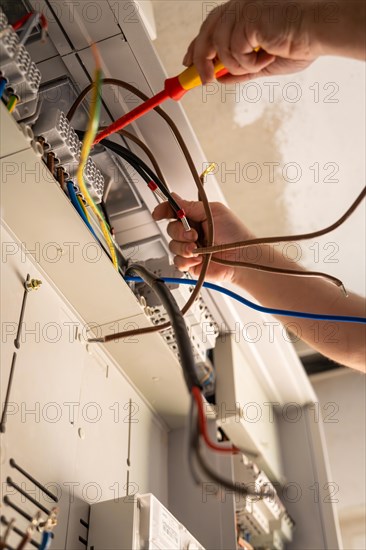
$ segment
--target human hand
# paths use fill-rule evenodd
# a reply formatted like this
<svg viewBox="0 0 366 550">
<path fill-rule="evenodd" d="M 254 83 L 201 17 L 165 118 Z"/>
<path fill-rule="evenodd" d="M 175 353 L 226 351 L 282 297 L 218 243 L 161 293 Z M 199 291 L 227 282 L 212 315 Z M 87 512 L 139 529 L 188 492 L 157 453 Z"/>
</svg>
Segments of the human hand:
<svg viewBox="0 0 366 550">
<path fill-rule="evenodd" d="M 219 80 L 226 83 L 242 82 L 263 76 L 270 76 L 298 72 L 307 67 L 317 56 L 313 9 L 313 2 L 309 0 L 297 3 L 289 0 L 278 0 L 272 3 L 267 0 L 232 0 L 212 10 L 202 25 L 197 37 L 191 42 L 183 61 L 186 66 L 195 65 L 204 84 L 214 79 L 213 60 L 218 57 L 230 73 Z M 260 46 L 259 52 L 253 51 Z"/>
<path fill-rule="evenodd" d="M 195 256 L 194 252 L 197 247 L 198 232 L 193 228 L 187 232 L 180 221 L 174 220 L 169 223 L 167 229 L 168 234 L 172 239 L 169 245 L 170 251 L 175 255 L 174 264 L 181 271 L 188 271 L 195 276 L 199 276 L 203 259 L 203 256 Z M 218 244 L 254 238 L 254 237 L 235 214 L 223 204 L 218 202 L 210 203 L 214 222 L 215 232 L 215 243 Z M 208 232 L 208 226 L 203 203 L 198 201 L 185 201 L 175 194 L 173 194 L 179 204 L 184 210 L 188 219 L 201 229 L 206 240 Z M 214 281 L 223 281 L 232 282 L 237 268 L 211 263 L 207 273 L 207 279 Z M 174 213 L 168 203 L 162 203 L 155 208 L 152 215 L 155 220 L 169 219 L 174 218 Z M 229 251 L 212 256 L 218 258 L 228 260 L 235 260 L 236 251 Z"/>
</svg>

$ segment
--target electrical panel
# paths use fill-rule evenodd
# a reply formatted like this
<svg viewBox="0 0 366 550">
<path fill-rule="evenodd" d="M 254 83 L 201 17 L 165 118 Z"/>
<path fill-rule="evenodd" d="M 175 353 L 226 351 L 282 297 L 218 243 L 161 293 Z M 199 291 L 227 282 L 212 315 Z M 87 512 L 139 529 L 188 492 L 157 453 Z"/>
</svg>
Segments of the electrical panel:
<svg viewBox="0 0 366 550">
<path fill-rule="evenodd" d="M 92 6 L 98 12 L 98 25 L 91 18 L 85 3 L 25 0 L 21 2 L 0 1 L 1 174 L 2 320 L 1 378 L 1 535 L 6 548 L 99 549 L 111 548 L 208 549 L 235 547 L 240 538 L 257 550 L 305 547 L 294 526 L 304 520 L 302 503 L 287 502 L 277 491 L 293 474 L 286 427 L 275 408 L 295 401 L 303 409 L 316 398 L 291 344 L 275 337 L 280 328 L 272 326 L 274 341 L 253 343 L 243 337 L 242 320 L 265 327 L 264 315 L 233 304 L 226 296 L 203 289 L 184 318 L 184 326 L 190 338 L 196 375 L 202 390 L 204 415 L 216 445 L 235 445 L 241 453 L 222 459 L 205 452 L 201 455 L 231 484 L 273 488 L 271 499 L 257 501 L 224 493 L 222 487 L 203 478 L 195 483 L 189 470 L 187 423 L 190 404 L 176 332 L 171 328 L 145 334 L 140 332 L 166 323 L 169 312 L 148 284 L 123 277 L 133 262 L 148 269 L 156 280 L 167 277 L 175 281 L 168 287 L 179 308 L 183 308 L 194 291 L 194 280 L 173 267 L 165 222 L 155 222 L 150 213 L 165 194 L 156 187 L 156 178 L 166 182 L 182 197 L 197 199 L 191 165 L 198 173 L 208 164 L 180 104 L 171 100 L 163 108 L 175 123 L 170 125 L 155 113 L 149 113 L 128 127 L 128 132 L 93 146 L 84 165 L 81 187 L 78 173 L 92 105 L 88 94 L 94 82 L 95 58 L 91 44 L 95 44 L 104 76 L 98 124 L 103 128 L 137 105 L 143 95 L 150 96 L 162 89 L 165 75 L 146 28 L 147 15 L 141 2 L 98 0 Z M 316 533 L 323 533 L 325 522 L 333 536 L 317 548 L 338 547 L 334 516 L 318 502 L 320 521 Z M 302 433 L 318 441 L 317 453 L 322 479 L 327 480 L 327 462 L 318 426 L 310 433 L 304 424 Z M 252 423 L 244 413 L 253 403 L 273 419 Z M 224 200 L 219 187 L 213 180 L 207 192 L 210 200 Z M 306 465 L 305 483 L 317 475 L 311 455 Z M 190 155 L 178 147 L 183 140 Z"/>
<path fill-rule="evenodd" d="M 176 550 L 205 550 L 202 546 L 176 518 L 151 494 L 145 494 L 123 499 L 99 503 L 92 506 L 90 519 L 91 523 L 90 536 L 90 545 L 96 550 L 112 549 L 130 548 L 134 550 L 163 550 L 168 548 Z"/>
</svg>

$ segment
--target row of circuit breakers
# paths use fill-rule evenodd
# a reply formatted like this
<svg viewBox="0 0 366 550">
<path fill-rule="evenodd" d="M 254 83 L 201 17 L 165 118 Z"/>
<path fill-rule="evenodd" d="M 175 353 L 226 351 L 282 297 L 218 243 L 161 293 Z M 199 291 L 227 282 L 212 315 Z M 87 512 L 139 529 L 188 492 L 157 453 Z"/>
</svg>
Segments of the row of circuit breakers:
<svg viewBox="0 0 366 550">
<path fill-rule="evenodd" d="M 76 195 L 86 204 L 75 179 L 80 160 L 81 142 L 78 134 L 70 124 L 65 113 L 55 104 L 42 103 L 41 73 L 26 50 L 24 33 L 15 31 L 0 7 L 0 86 L 3 102 L 12 108 L 8 109 L 30 140 L 36 154 L 41 156 L 55 178 L 62 187 L 66 181 L 72 181 Z M 204 549 L 201 545 L 173 515 L 151 494 L 144 494 L 133 500 L 121 499 L 117 506 L 115 501 L 101 502 L 91 507 L 89 538 L 90 549 L 97 550 L 128 548 L 135 549 Z M 255 548 L 270 548 L 281 550 L 292 537 L 293 523 L 280 500 L 255 502 L 242 500 L 237 507 L 237 528 L 245 541 L 250 539 Z M 201 296 L 185 318 L 191 340 L 197 367 L 203 381 L 203 391 L 207 398 L 214 394 L 215 384 L 214 370 L 210 358 L 210 352 L 214 347 L 219 332 L 217 321 Z M 103 198 L 106 187 L 112 179 L 126 181 L 128 174 L 122 162 L 100 145 L 88 159 L 84 173 L 85 182 L 94 201 L 99 204 Z M 147 286 L 140 284 L 131 286 L 153 324 L 160 324 L 168 315 L 153 293 Z M 146 260 L 143 264 L 157 275 L 163 274 L 170 277 L 187 277 L 171 266 L 167 255 L 161 258 Z M 192 286 L 171 286 L 174 297 L 181 308 L 186 303 L 192 291 Z M 271 485 L 270 481 L 248 461 L 245 465 L 251 483 Z M 160 334 L 169 348 L 179 357 L 177 343 L 172 329 L 167 329 Z M 101 242 L 108 248 L 98 227 L 97 221 L 90 212 L 93 228 Z M 37 539 L 38 534 L 34 534 L 33 546 L 46 550 Z M 206 332 L 206 339 L 202 339 L 202 322 L 210 328 Z M 5 527 L 10 525 L 3 511 L 2 522 Z M 108 523 L 114 526 L 106 531 L 105 527 Z M 248 542 L 244 548 L 252 548 Z M 52 536 L 49 543 L 52 548 Z M 1 548 L 11 548 L 6 545 Z"/>
</svg>

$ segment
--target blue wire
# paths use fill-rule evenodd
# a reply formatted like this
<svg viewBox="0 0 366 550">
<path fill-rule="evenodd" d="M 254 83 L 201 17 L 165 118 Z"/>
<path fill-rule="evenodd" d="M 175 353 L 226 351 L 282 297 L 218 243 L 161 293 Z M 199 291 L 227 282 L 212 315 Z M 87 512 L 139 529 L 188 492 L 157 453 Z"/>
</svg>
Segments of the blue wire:
<svg viewBox="0 0 366 550">
<path fill-rule="evenodd" d="M 98 242 L 100 242 L 99 241 L 93 229 L 85 215 L 85 214 L 79 203 L 72 181 L 68 181 L 67 184 L 67 188 L 70 199 L 73 205 L 95 238 Z"/>
<path fill-rule="evenodd" d="M 50 547 L 52 540 L 52 532 L 48 531 L 44 531 L 42 535 L 42 539 L 40 544 L 39 546 L 39 550 L 48 550 Z"/>
<path fill-rule="evenodd" d="M 366 317 L 361 317 L 336 315 L 318 314 L 294 311 L 271 308 L 265 307 L 254 303 L 234 292 L 230 290 L 213 283 L 208 282 L 204 282 L 203 287 L 220 292 L 241 303 L 250 308 L 260 312 L 268 314 L 317 320 L 345 322 L 350 322 L 366 324 Z M 194 286 L 197 284 L 197 280 L 165 277 L 160 277 L 166 284 L 180 284 Z M 143 282 L 143 280 L 139 277 L 125 276 L 125 282 Z"/>
<path fill-rule="evenodd" d="M 0 81 L 0 99 L 1 99 L 5 90 L 7 84 L 7 80 L 5 78 L 1 78 Z"/>
</svg>

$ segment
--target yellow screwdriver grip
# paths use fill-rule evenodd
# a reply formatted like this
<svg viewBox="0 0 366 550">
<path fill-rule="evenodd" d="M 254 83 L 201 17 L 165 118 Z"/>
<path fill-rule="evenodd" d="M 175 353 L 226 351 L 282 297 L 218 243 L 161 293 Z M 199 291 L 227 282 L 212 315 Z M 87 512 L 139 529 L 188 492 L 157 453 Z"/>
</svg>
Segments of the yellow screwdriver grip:
<svg viewBox="0 0 366 550">
<path fill-rule="evenodd" d="M 195 65 L 191 65 L 178 76 L 179 82 L 183 89 L 187 91 L 194 88 L 202 85 L 202 82 Z M 225 75 L 225 68 L 221 61 L 217 59 L 214 63 L 214 72 L 215 76 L 221 76 Z M 261 46 L 257 46 L 252 50 L 257 53 L 261 50 Z M 221 73 L 220 75 L 217 74 Z"/>
<path fill-rule="evenodd" d="M 182 72 L 178 77 L 178 79 L 182 87 L 187 91 L 194 88 L 202 85 L 201 79 L 195 66 L 193 65 Z M 215 60 L 214 66 L 215 76 L 219 72 L 225 69 L 224 65 L 218 60 Z"/>
</svg>

